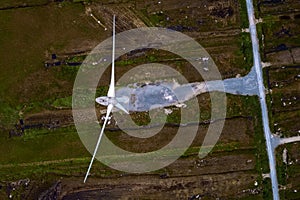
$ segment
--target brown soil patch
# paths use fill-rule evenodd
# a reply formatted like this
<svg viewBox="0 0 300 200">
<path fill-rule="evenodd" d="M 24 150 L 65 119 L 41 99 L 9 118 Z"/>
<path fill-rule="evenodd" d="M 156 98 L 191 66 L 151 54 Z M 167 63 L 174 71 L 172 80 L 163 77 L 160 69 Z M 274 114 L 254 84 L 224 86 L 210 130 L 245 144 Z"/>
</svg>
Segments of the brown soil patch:
<svg viewBox="0 0 300 200">
<path fill-rule="evenodd" d="M 62 191 L 61 198 L 65 200 L 77 198 L 86 198 L 90 199 L 102 197 L 100 199 L 129 199 L 134 198 L 145 199 L 186 199 L 195 195 L 199 194 L 208 199 L 214 199 L 218 197 L 233 197 L 244 196 L 243 191 L 247 189 L 253 185 L 257 175 L 250 173 L 241 173 L 238 172 L 234 173 L 229 173 L 214 175 L 208 175 L 184 177 L 176 177 L 161 179 L 157 176 L 130 176 L 106 179 L 89 179 L 88 184 L 85 185 L 78 183 L 83 181 L 75 178 L 62 180 Z"/>
</svg>

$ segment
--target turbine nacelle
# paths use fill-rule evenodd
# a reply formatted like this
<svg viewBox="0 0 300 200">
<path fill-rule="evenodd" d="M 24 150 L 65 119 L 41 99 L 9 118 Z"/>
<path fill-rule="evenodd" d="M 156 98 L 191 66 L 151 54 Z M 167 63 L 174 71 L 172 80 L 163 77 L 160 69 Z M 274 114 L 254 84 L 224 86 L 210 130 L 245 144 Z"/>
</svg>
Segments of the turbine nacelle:
<svg viewBox="0 0 300 200">
<path fill-rule="evenodd" d="M 124 108 L 122 104 L 121 104 L 113 97 L 102 96 L 95 99 L 95 101 L 99 104 L 105 106 L 111 105 L 110 104 L 123 111 L 127 114 L 129 114 L 129 112 Z M 126 97 L 122 97 L 117 100 L 121 100 L 124 104 L 128 103 L 129 99 Z"/>
<path fill-rule="evenodd" d="M 96 100 L 95 101 L 99 104 L 104 106 L 108 106 L 109 102 L 109 97 L 105 96 L 103 96 L 96 98 Z"/>
</svg>

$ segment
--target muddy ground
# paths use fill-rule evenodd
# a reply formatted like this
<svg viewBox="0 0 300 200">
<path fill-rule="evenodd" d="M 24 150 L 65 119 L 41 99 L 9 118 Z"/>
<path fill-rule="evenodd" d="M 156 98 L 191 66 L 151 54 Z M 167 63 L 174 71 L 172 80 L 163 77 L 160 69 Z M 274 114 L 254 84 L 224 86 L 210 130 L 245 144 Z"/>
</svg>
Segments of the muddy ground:
<svg viewBox="0 0 300 200">
<path fill-rule="evenodd" d="M 300 68 L 299 64 L 299 48 L 300 44 L 299 31 L 299 13 L 297 9 L 300 5 L 298 1 L 290 1 L 291 6 L 287 8 L 285 3 L 262 4 L 260 7 L 260 16 L 264 21 L 261 26 L 262 35 L 265 37 L 262 43 L 264 47 L 263 51 L 265 56 L 263 61 L 272 63 L 271 65 L 266 71 L 270 93 L 272 114 L 272 122 L 271 126 L 274 128 L 274 132 L 281 136 L 295 136 L 299 134 L 300 127 L 298 122 L 299 120 L 299 101 L 300 96 L 299 87 L 299 72 Z"/>
<path fill-rule="evenodd" d="M 45 61 L 64 59 L 75 60 L 91 51 L 96 45 L 111 35 L 111 14 L 117 14 L 117 32 L 145 26 L 161 26 L 182 32 L 194 38 L 209 52 L 218 67 L 223 78 L 229 78 L 247 74 L 252 65 L 249 38 L 242 30 L 245 26 L 245 10 L 241 2 L 236 0 L 216 1 L 207 0 L 203 1 L 152 1 L 104 2 L 79 3 L 48 1 L 33 4 L 28 0 L 25 6 L 21 1 L 5 2 L 1 4 L 0 17 L 4 19 L 1 26 L 3 45 L 4 49 L 0 53 L 0 66 L 8 75 L 1 84 L 3 97 L 14 110 L 5 112 L 13 113 L 15 117 L 8 120 L 6 124 L 0 125 L 11 128 L 22 118 L 27 125 L 44 124 L 40 129 L 29 129 L 22 138 L 9 138 L 9 147 L 1 149 L 8 154 L 14 146 L 14 142 L 25 146 L 34 140 L 34 145 L 45 144 L 41 138 L 54 144 L 58 141 L 55 152 L 50 152 L 47 147 L 37 148 L 42 154 L 32 153 L 26 148 L 26 155 L 31 162 L 47 160 L 42 155 L 51 154 L 51 159 L 59 152 L 61 160 L 56 160 L 57 164 L 17 166 L 25 161 L 22 148 L 15 157 L 8 157 L 4 164 L 14 162 L 19 171 L 15 174 L 12 168 L 2 166 L 6 174 L 4 180 L 1 179 L 0 197 L 6 198 L 10 193 L 6 191 L 8 183 L 14 180 L 29 177 L 32 181 L 28 189 L 17 189 L 13 196 L 34 199 L 44 195 L 52 198 L 67 199 L 148 199 L 231 199 L 243 198 L 262 199 L 265 193 L 261 175 L 265 164 L 264 143 L 258 115 L 259 109 L 255 106 L 256 98 L 228 96 L 228 113 L 225 125 L 220 139 L 212 153 L 200 160 L 197 153 L 207 129 L 207 124 L 202 124 L 189 152 L 168 167 L 150 174 L 134 175 L 115 171 L 96 162 L 93 167 L 92 174 L 87 184 L 81 184 L 89 161 L 89 156 L 82 161 L 64 160 L 70 152 L 85 152 L 84 156 L 88 155 L 79 139 L 63 128 L 68 127 L 74 128 L 70 109 L 58 109 L 52 105 L 55 100 L 71 96 L 73 83 L 78 68 L 64 65 L 45 68 Z M 280 69 L 282 63 L 294 66 L 299 63 L 297 42 L 299 16 L 296 10 L 298 4 L 295 0 L 295 11 L 288 20 L 289 27 L 282 28 L 280 23 L 286 20 L 276 13 L 279 8 L 287 8 L 285 3 L 278 5 L 261 4 L 260 14 L 264 17 L 270 13 L 276 17 L 274 27 L 265 27 L 265 41 L 264 60 L 274 63 L 269 69 L 270 82 L 274 97 L 274 105 L 272 109 L 274 115 L 286 113 L 275 93 L 288 92 L 288 97 L 299 96 L 295 88 L 300 84 L 294 76 L 298 76 L 298 69 Z M 166 126 L 161 133 L 148 140 L 139 140 L 132 138 L 120 131 L 111 131 L 106 134 L 119 146 L 136 151 L 154 150 L 165 145 L 173 138 L 177 127 Z M 170 65 L 185 75 L 190 82 L 202 80 L 191 70 L 187 70 L 190 66 L 184 61 L 169 59 L 169 55 L 157 51 L 152 54 L 156 61 Z M 294 112 L 299 109 L 297 102 L 290 107 L 291 115 L 284 120 L 280 120 L 280 127 L 293 131 L 298 129 Z M 201 109 L 200 117 L 202 122 L 206 122 L 210 115 L 209 97 L 205 94 L 198 97 Z M 139 63 L 124 63 L 132 58 L 125 56 L 116 63 L 117 78 Z M 100 85 L 106 85 L 109 81 L 109 70 L 104 76 Z M 282 51 L 274 52 L 284 40 L 287 40 L 286 47 L 281 46 Z M 150 62 L 146 54 L 134 59 Z M 55 132 L 44 133 L 51 123 Z M 2 141 L 7 141 L 7 131 L 2 133 Z M 283 85 L 283 91 L 275 86 L 277 82 Z M 68 143 L 66 134 L 72 135 L 72 141 Z M 285 79 L 277 76 L 283 73 L 287 74 Z M 90 14 L 101 21 L 101 26 Z M 293 123 L 293 129 L 287 128 Z M 23 8 L 13 8 L 19 5 Z M 274 44 L 269 41 L 279 41 Z M 254 186 L 256 180 L 259 186 Z M 44 134 L 37 134 L 40 130 Z M 65 149 L 65 153 L 58 150 Z M 54 53 L 58 58 L 53 58 Z M 57 181 L 61 182 L 53 186 Z"/>
<path fill-rule="evenodd" d="M 300 192 L 300 187 L 299 183 L 300 179 L 300 161 L 299 146 L 299 142 L 297 143 L 293 143 L 280 146 L 277 150 L 277 160 L 279 179 L 282 186 L 281 197 L 284 199 L 299 199 L 300 195 L 299 190 Z M 286 154 L 284 153 L 286 150 Z"/>
<path fill-rule="evenodd" d="M 171 177 L 162 179 L 157 176 L 146 176 L 133 177 L 129 176 L 106 180 L 104 179 L 100 181 L 90 179 L 89 185 L 94 182 L 97 186 L 94 185 L 87 190 L 83 191 L 79 188 L 66 195 L 62 194 L 62 199 L 73 199 L 77 198 L 82 199 L 93 199 L 97 198 L 106 199 L 128 199 L 132 198 L 147 199 L 192 199 L 198 195 L 205 199 L 226 198 L 225 193 L 230 195 L 243 196 L 249 195 L 250 192 L 242 192 L 247 189 L 252 185 L 257 177 L 250 172 L 236 172 L 228 174 L 227 173 L 215 175 L 188 176 L 184 177 Z M 74 183 L 77 179 L 73 180 L 64 180 L 66 181 L 62 187 L 63 190 L 67 190 L 70 187 L 69 182 Z M 223 187 L 226 190 L 218 190 Z M 160 194 L 156 192 L 160 190 Z"/>
<path fill-rule="evenodd" d="M 299 32 L 300 28 L 299 24 L 299 1 L 277 1 L 262 1 L 259 7 L 259 15 L 263 20 L 261 27 L 261 32 L 264 39 L 260 42 L 264 45 L 263 52 L 263 58 L 265 62 L 269 62 L 272 64 L 266 70 L 266 74 L 268 81 L 270 104 L 271 112 L 270 125 L 272 132 L 281 137 L 299 136 L 300 132 L 299 117 L 300 88 L 299 77 L 300 64 L 299 59 L 299 51 L 300 43 Z M 299 142 L 281 146 L 277 148 L 277 169 L 279 182 L 281 191 L 280 192 L 281 199 L 299 199 L 299 149 Z M 287 163 L 283 163 L 283 151 L 285 147 L 287 150 Z"/>
</svg>

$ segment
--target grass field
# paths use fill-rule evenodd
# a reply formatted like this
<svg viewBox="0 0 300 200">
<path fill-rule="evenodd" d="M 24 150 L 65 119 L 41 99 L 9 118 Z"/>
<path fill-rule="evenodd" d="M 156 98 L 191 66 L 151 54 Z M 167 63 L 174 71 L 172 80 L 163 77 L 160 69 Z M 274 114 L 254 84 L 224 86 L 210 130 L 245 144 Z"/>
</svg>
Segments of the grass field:
<svg viewBox="0 0 300 200">
<path fill-rule="evenodd" d="M 6 104 L 1 104 L 0 109 L 6 115 L 0 117 L 5 118 L 8 114 L 12 115 L 11 119 L 4 119 L 2 123 L 7 123 L 11 124 L 15 115 L 23 105 L 36 101 L 42 101 L 57 96 L 62 96 L 70 93 L 72 82 L 68 82 L 56 76 L 54 70 L 46 71 L 43 66 L 44 61 L 53 53 L 61 53 L 85 48 L 86 40 L 96 44 L 103 38 L 103 34 L 98 34 L 98 27 L 90 26 L 91 19 L 85 16 L 84 6 L 80 4 L 67 4 L 61 7 L 56 4 L 32 8 L 28 8 L 13 10 L 4 10 L 0 12 L 0 41 L 1 45 L 0 52 L 0 70 L 4 72 L 4 75 L 0 77 L 0 90 L 1 100 Z"/>
</svg>

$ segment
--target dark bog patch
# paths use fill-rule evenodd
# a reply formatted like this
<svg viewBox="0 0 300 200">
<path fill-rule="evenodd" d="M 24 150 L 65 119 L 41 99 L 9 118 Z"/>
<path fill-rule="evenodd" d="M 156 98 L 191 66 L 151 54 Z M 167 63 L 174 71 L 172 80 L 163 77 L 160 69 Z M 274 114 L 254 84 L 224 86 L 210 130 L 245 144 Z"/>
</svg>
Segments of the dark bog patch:
<svg viewBox="0 0 300 200">
<path fill-rule="evenodd" d="M 290 20 L 292 18 L 289 16 L 284 15 L 279 17 L 281 21 L 282 20 Z"/>
<path fill-rule="evenodd" d="M 298 14 L 293 17 L 296 19 L 300 19 L 300 14 Z"/>
<path fill-rule="evenodd" d="M 229 17 L 233 16 L 234 12 L 233 8 L 230 6 L 228 7 L 223 8 L 219 7 L 221 8 L 216 8 L 212 10 L 211 15 L 216 17 L 223 18 Z"/>
</svg>

